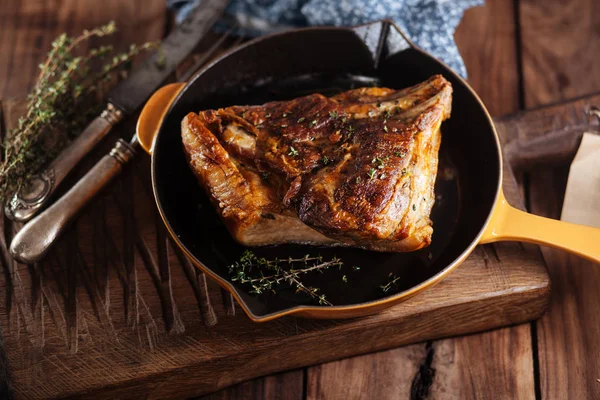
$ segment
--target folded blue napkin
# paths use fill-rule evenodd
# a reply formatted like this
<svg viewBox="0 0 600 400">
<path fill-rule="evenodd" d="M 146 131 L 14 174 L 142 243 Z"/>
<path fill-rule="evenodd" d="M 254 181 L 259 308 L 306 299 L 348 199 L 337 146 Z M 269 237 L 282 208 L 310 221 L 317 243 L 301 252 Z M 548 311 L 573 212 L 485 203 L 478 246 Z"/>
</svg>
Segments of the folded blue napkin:
<svg viewBox="0 0 600 400">
<path fill-rule="evenodd" d="M 392 20 L 420 47 L 440 59 L 462 76 L 466 77 L 466 69 L 453 38 L 453 34 L 466 9 L 483 4 L 484 0 L 304 0 L 232 0 L 225 13 L 239 21 L 240 33 L 250 36 L 256 36 L 272 32 L 296 27 L 322 25 L 351 26 L 387 18 Z M 169 6 L 177 10 L 178 19 L 183 19 L 196 4 L 201 4 L 201 0 L 167 0 Z"/>
</svg>

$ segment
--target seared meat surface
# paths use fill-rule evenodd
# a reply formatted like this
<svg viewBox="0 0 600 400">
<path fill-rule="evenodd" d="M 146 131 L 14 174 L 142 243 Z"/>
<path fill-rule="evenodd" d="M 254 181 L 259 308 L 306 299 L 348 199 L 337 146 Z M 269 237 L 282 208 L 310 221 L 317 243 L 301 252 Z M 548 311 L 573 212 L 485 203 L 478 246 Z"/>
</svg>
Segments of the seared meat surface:
<svg viewBox="0 0 600 400">
<path fill-rule="evenodd" d="M 412 251 L 430 245 L 433 229 L 429 216 L 434 202 L 434 187 L 437 170 L 441 122 L 450 116 L 452 91 L 450 83 L 438 75 L 418 85 L 402 90 L 369 87 L 351 90 L 329 98 L 316 93 L 289 101 L 273 102 L 258 106 L 237 106 L 188 114 L 182 122 L 182 140 L 189 164 L 234 238 L 242 244 L 250 246 L 290 243 L 301 243 L 319 245 L 348 245 L 376 251 Z"/>
</svg>

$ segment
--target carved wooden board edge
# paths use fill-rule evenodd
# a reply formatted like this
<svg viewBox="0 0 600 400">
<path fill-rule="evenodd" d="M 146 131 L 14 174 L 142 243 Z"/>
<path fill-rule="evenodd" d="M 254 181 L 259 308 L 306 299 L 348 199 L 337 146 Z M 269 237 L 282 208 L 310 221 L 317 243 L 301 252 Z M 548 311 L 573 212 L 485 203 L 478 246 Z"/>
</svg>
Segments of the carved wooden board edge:
<svg viewBox="0 0 600 400">
<path fill-rule="evenodd" d="M 600 92 L 580 97 L 576 99 L 543 106 L 527 111 L 496 119 L 499 134 L 503 138 L 505 158 L 516 172 L 529 169 L 536 166 L 553 165 L 571 162 L 579 146 L 583 132 L 591 132 L 600 133 L 600 120 L 597 115 L 589 114 L 593 108 L 600 108 Z"/>
<path fill-rule="evenodd" d="M 238 383 L 262 376 L 286 371 L 340 359 L 374 352 L 424 341 L 464 335 L 521 323 L 537 319 L 542 315 L 548 303 L 549 291 L 545 288 L 540 288 L 527 292 L 516 301 L 510 300 L 511 312 L 501 311 L 505 314 L 499 319 L 484 311 L 491 309 L 499 311 L 499 299 L 494 297 L 485 298 L 479 302 L 468 312 L 454 312 L 450 309 L 441 308 L 425 315 L 416 314 L 383 324 L 376 324 L 366 329 L 362 327 L 347 331 L 324 334 L 303 340 L 310 344 L 309 350 L 305 345 L 283 341 L 268 347 L 238 354 L 234 357 L 225 357 L 175 370 L 134 382 L 128 382 L 109 388 L 99 388 L 89 394 L 77 393 L 77 398 L 90 399 L 108 399 L 123 398 L 134 393 L 142 398 L 178 398 L 208 394 Z M 436 321 L 436 332 L 428 330 L 426 321 Z M 478 312 L 487 316 L 473 324 Z M 450 324 L 449 318 L 454 320 L 455 325 Z M 535 311 L 522 312 L 518 309 Z M 410 327 L 410 332 L 405 331 Z"/>
</svg>

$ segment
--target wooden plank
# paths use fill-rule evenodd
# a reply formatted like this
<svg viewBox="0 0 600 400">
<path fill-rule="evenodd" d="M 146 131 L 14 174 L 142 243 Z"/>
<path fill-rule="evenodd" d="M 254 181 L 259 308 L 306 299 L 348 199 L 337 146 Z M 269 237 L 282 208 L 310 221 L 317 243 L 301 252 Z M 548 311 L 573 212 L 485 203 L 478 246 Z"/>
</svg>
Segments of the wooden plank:
<svg viewBox="0 0 600 400">
<path fill-rule="evenodd" d="M 523 72 L 526 107 L 534 107 L 576 97 L 595 92 L 600 86 L 600 70 L 598 66 L 598 54 L 600 54 L 600 33 L 597 28 L 600 21 L 600 5 L 597 0 L 574 0 L 567 3 L 557 0 L 540 1 L 530 0 L 522 0 L 520 4 L 521 26 L 523 49 Z"/>
<path fill-rule="evenodd" d="M 248 381 L 220 391 L 207 396 L 202 397 L 203 400 L 228 400 L 247 399 L 292 400 L 301 400 L 304 398 L 303 393 L 303 384 L 304 370 L 297 370 L 289 372 L 282 373 Z"/>
<path fill-rule="evenodd" d="M 164 26 L 165 0 L 132 1 L 106 0 L 99 2 L 92 0 L 64 0 L 57 2 L 52 2 L 29 0 L 12 1 L 10 6 L 0 7 L 0 52 L 5 60 L 0 63 L 0 98 L 23 97 L 35 82 L 40 62 L 44 60 L 52 41 L 59 35 L 64 32 L 70 35 L 77 35 L 84 29 L 90 29 L 114 20 L 119 30 L 105 42 L 113 44 L 117 49 L 124 50 L 132 43 L 141 43 L 158 39 L 162 36 Z M 82 50 L 87 49 L 87 44 L 82 44 Z"/>
<path fill-rule="evenodd" d="M 548 312 L 537 323 L 537 337 L 540 377 L 540 392 L 543 399 L 568 398 L 592 398 L 598 394 L 597 379 L 600 373 L 600 365 L 596 352 L 600 345 L 597 306 L 600 296 L 597 290 L 600 280 L 598 266 L 569 255 L 545 248 L 543 252 L 547 262 L 552 281 L 552 297 Z M 587 115 L 584 111 L 595 105 L 600 105 L 600 94 L 563 105 L 548 107 L 509 118 L 500 125 L 502 130 L 511 136 L 512 143 L 518 140 L 523 144 L 512 146 L 516 151 L 513 156 L 516 160 L 522 155 L 517 150 L 524 147 L 523 143 L 533 140 L 549 143 L 563 141 L 564 146 L 571 149 L 570 157 L 551 158 L 548 154 L 555 153 L 556 145 L 540 146 L 536 155 L 542 162 L 536 167 L 534 163 L 535 155 L 528 151 L 523 154 L 528 161 L 521 164 L 529 168 L 530 205 L 532 212 L 554 218 L 559 218 L 569 165 L 576 149 L 571 146 L 572 140 L 565 140 L 565 132 L 578 138 L 583 130 L 600 131 L 600 125 L 596 119 Z"/>
<path fill-rule="evenodd" d="M 14 397 L 14 393 L 12 389 L 12 379 L 3 337 L 0 331 L 0 398 L 7 399 L 11 399 Z M 4 140 L 6 133 L 4 123 L 3 102 L 0 100 L 0 140 Z M 6 273 L 7 270 L 1 262 L 3 273 Z M 0 216 L 0 220 L 4 217 Z"/>
<path fill-rule="evenodd" d="M 483 101 L 492 116 L 498 116 L 513 113 L 519 109 L 519 83 L 515 11 L 512 2 L 503 0 L 487 0 L 484 6 L 470 9 L 466 11 L 462 20 L 455 33 L 455 40 L 467 69 L 469 82 Z"/>
<path fill-rule="evenodd" d="M 596 309 L 600 299 L 600 271 L 597 265 L 554 250 L 543 249 L 553 284 L 553 295 L 548 312 L 537 324 L 537 331 L 540 377 L 540 393 L 542 399 L 571 398 L 594 398 L 599 394 L 600 358 L 597 350 L 600 346 L 600 317 Z M 527 107 L 535 107 L 600 90 L 600 32 L 597 28 L 600 24 L 600 4 L 593 0 L 578 0 L 569 2 L 568 6 L 559 1 L 544 1 L 522 0 L 520 4 L 522 26 L 525 103 Z M 565 160 L 555 166 L 541 166 L 529 172 L 530 211 L 557 219 L 560 215 L 570 160 Z M 527 122 L 518 132 L 522 139 L 587 123 L 590 118 L 583 112 L 593 103 L 600 106 L 597 99 L 565 109 L 543 110 L 527 117 Z"/>
<path fill-rule="evenodd" d="M 427 359 L 426 345 L 414 345 L 358 357 L 354 357 L 309 368 L 307 372 L 307 400 L 330 399 L 336 399 L 340 400 L 362 398 L 384 399 L 415 398 L 411 396 L 413 384 L 413 379 L 419 371 L 422 362 Z M 426 379 L 424 373 L 422 379 Z"/>
<path fill-rule="evenodd" d="M 358 398 L 367 393 L 377 393 L 376 398 L 387 399 L 410 396 L 438 398 L 452 397 L 457 398 L 528 398 L 534 396 L 534 381 L 530 329 L 529 324 L 480 334 L 415 345 L 407 348 L 354 358 L 308 369 L 308 397 L 320 398 Z M 485 6 L 471 9 L 466 12 L 455 34 L 455 39 L 468 70 L 469 81 L 494 116 L 515 112 L 519 106 L 516 29 L 515 14 L 512 2 L 497 0 L 487 0 Z M 365 372 L 378 365 L 395 365 L 401 368 L 379 368 L 376 376 L 358 380 L 359 371 Z M 488 248 L 492 251 L 501 246 L 504 252 L 518 251 L 519 245 L 511 244 L 501 244 Z M 519 198 L 518 191 L 507 193 L 514 200 Z"/>
</svg>

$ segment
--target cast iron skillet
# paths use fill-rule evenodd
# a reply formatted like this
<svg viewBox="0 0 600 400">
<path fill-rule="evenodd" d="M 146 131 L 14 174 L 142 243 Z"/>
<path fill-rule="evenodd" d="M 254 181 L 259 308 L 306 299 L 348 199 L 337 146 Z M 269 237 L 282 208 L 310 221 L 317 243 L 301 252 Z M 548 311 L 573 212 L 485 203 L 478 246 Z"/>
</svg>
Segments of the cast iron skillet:
<svg viewBox="0 0 600 400">
<path fill-rule="evenodd" d="M 478 243 L 502 240 L 523 240 L 560 247 L 595 261 L 600 261 L 600 230 L 545 219 L 518 211 L 507 204 L 501 192 L 502 164 L 500 147 L 493 123 L 483 104 L 467 83 L 442 63 L 414 46 L 395 25 L 386 20 L 351 28 L 318 27 L 290 31 L 256 39 L 224 55 L 197 73 L 190 83 L 170 85 L 160 90 L 151 98 L 139 117 L 138 132 L 142 144 L 152 155 L 152 179 L 157 206 L 173 238 L 194 263 L 232 293 L 252 320 L 263 321 L 290 314 L 319 318 L 338 318 L 364 315 L 387 307 L 439 281 L 463 261 Z M 319 254 L 327 259 L 337 256 L 345 262 L 344 271 L 330 270 L 306 280 L 307 284 L 321 288 L 333 306 L 318 306 L 292 290 L 258 296 L 249 293 L 250 289 L 230 282 L 227 267 L 237 261 L 245 248 L 233 240 L 219 219 L 186 163 L 181 144 L 180 122 L 191 111 L 288 99 L 314 92 L 330 94 L 360 86 L 375 85 L 399 89 L 422 82 L 434 74 L 442 74 L 453 86 L 452 118 L 443 123 L 435 206 L 432 212 L 434 231 L 431 247 L 412 253 L 380 253 L 351 248 L 317 248 L 308 246 L 288 245 L 252 249 L 257 255 L 273 258 L 301 257 L 306 254 Z M 400 277 L 388 293 L 384 293 L 380 287 L 390 281 L 390 277 Z"/>
</svg>

